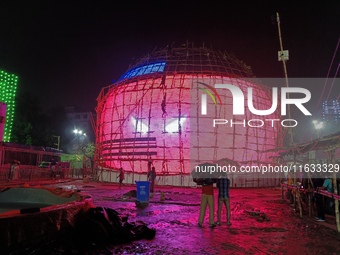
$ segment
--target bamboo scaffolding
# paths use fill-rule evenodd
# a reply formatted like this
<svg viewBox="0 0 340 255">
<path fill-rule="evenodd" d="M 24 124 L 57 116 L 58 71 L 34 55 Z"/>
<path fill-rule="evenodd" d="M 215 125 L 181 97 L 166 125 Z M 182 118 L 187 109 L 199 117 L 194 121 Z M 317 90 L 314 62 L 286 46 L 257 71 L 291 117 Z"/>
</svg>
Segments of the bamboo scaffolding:
<svg viewBox="0 0 340 255">
<path fill-rule="evenodd" d="M 188 150 L 197 151 L 198 160 L 205 160 L 214 161 L 224 157 L 250 165 L 266 163 L 270 163 L 268 157 L 261 154 L 269 148 L 274 149 L 274 146 L 282 146 L 281 135 L 281 126 L 275 126 L 275 131 L 269 131 L 264 128 L 253 130 L 248 126 L 242 131 L 234 125 L 225 135 L 225 143 L 221 146 L 221 136 L 216 128 L 211 132 L 200 126 L 199 106 L 197 103 L 197 116 L 189 116 L 190 129 L 183 127 L 181 119 L 190 106 L 190 92 L 197 90 L 196 101 L 200 102 L 200 97 L 195 80 L 206 80 L 211 84 L 233 82 L 245 91 L 248 86 L 252 86 L 256 89 L 257 95 L 253 100 L 254 105 L 260 105 L 265 108 L 269 107 L 267 102 L 271 97 L 271 90 L 255 80 L 250 68 L 232 55 L 226 53 L 216 52 L 205 47 L 196 47 L 188 43 L 183 47 L 168 46 L 163 49 L 157 49 L 131 66 L 122 79 L 103 90 L 98 98 L 96 129 L 96 159 L 99 164 L 105 158 L 109 168 L 113 166 L 114 170 L 120 165 L 129 162 L 128 171 L 137 172 L 142 172 L 146 158 L 153 153 L 153 161 L 159 165 L 158 169 L 162 173 L 166 167 L 166 172 L 179 175 L 183 185 L 183 176 L 190 173 L 189 165 Z M 136 132 L 132 136 L 125 130 L 132 116 L 137 116 L 136 126 L 144 121 L 148 129 L 148 133 Z M 142 74 L 138 68 L 163 61 L 167 62 L 165 68 L 162 72 Z M 205 153 L 200 151 L 209 150 L 199 141 L 202 137 L 211 135 L 213 145 L 210 149 L 213 153 L 212 158 L 207 158 Z M 178 132 L 171 134 L 173 138 L 169 137 L 164 127 L 173 119 L 178 121 Z M 214 110 L 220 118 L 228 118 L 228 111 L 215 105 Z M 221 96 L 226 107 L 231 107 L 231 97 L 225 93 Z M 260 186 L 260 176 L 250 176 L 254 185 Z M 154 138 L 154 143 L 146 142 L 141 145 L 141 139 Z M 189 149 L 188 137 L 198 146 Z M 163 132 L 159 135 L 160 130 L 159 126 L 164 126 Z M 126 75 L 135 73 L 139 75 L 131 76 Z M 220 150 L 226 150 L 222 156 Z M 156 123 L 158 129 L 153 131 Z M 146 146 L 142 152 L 141 146 Z M 244 82 L 244 78 L 251 79 Z M 163 111 L 162 117 L 158 114 Z M 247 115 L 246 120 L 252 117 Z M 241 140 L 243 146 L 239 146 Z M 237 117 L 232 119 L 237 121 Z"/>
</svg>

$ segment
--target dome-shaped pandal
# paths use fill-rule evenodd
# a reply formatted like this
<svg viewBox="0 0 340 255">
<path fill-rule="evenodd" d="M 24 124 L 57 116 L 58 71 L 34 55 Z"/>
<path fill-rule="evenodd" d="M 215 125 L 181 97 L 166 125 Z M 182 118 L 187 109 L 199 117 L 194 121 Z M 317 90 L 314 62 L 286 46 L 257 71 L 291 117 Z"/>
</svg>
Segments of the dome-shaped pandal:
<svg viewBox="0 0 340 255">
<path fill-rule="evenodd" d="M 133 173 L 131 181 L 142 180 L 145 176 L 146 163 L 152 158 L 153 164 L 158 172 L 162 173 L 163 183 L 169 185 L 192 186 L 190 174 L 196 163 L 201 162 L 234 162 L 247 165 L 254 164 L 258 165 L 272 162 L 272 149 L 281 144 L 281 128 L 278 122 L 269 126 L 265 118 L 276 120 L 281 117 L 276 112 L 267 116 L 258 116 L 247 110 L 246 105 L 247 101 L 243 100 L 238 106 L 246 109 L 245 114 L 235 117 L 231 109 L 233 102 L 233 95 L 226 89 L 211 92 L 204 87 L 210 88 L 215 84 L 229 84 L 239 88 L 245 96 L 251 87 L 254 95 L 253 102 L 255 109 L 269 109 L 272 104 L 270 89 L 257 83 L 249 67 L 232 55 L 193 45 L 185 45 L 180 47 L 169 47 L 159 50 L 155 50 L 135 63 L 121 76 L 120 80 L 110 86 L 103 88 L 98 97 L 96 129 L 96 152 L 98 164 L 105 168 L 117 170 L 122 166 L 125 171 Z M 209 94 L 207 115 L 201 111 L 203 94 Z M 215 119 L 220 120 L 229 125 L 221 125 L 215 129 L 213 125 Z M 250 119 L 264 124 L 254 127 L 248 125 Z M 253 178 L 251 172 L 248 178 Z M 242 176 L 242 180 L 247 177 Z"/>
<path fill-rule="evenodd" d="M 130 67 L 127 72 L 124 73 L 119 80 L 120 81 L 128 79 L 133 79 L 137 77 L 141 78 L 141 76 L 160 73 L 164 74 L 177 73 L 193 74 L 212 75 L 218 75 L 232 77 L 253 78 L 254 76 L 251 70 L 251 67 L 246 65 L 243 61 L 239 60 L 234 56 L 226 52 L 214 51 L 203 46 L 201 47 L 196 47 L 192 44 L 186 44 L 179 47 L 172 47 L 168 46 L 163 49 L 156 49 L 151 53 L 143 57 Z"/>
</svg>

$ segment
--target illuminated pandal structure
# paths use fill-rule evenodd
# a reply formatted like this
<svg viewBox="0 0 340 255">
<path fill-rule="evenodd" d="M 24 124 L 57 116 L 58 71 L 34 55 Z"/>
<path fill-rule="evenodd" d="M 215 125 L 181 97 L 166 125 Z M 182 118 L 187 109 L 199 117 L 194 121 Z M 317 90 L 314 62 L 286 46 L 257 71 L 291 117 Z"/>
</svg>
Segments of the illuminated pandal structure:
<svg viewBox="0 0 340 255">
<path fill-rule="evenodd" d="M 137 180 L 143 180 L 148 169 L 147 162 L 151 160 L 156 169 L 159 183 L 172 185 L 189 186 L 193 184 L 189 174 L 195 165 L 204 162 L 220 162 L 224 160 L 247 166 L 272 163 L 275 148 L 281 147 L 282 139 L 280 122 L 270 123 L 265 119 L 281 119 L 276 113 L 266 116 L 255 116 L 245 106 L 245 114 L 238 116 L 232 114 L 232 94 L 226 89 L 213 89 L 214 84 L 231 84 L 239 88 L 245 96 L 245 105 L 247 105 L 247 88 L 253 88 L 253 104 L 256 109 L 268 109 L 272 106 L 271 89 L 259 83 L 254 77 L 249 66 L 228 53 L 214 51 L 205 47 L 197 47 L 187 44 L 180 47 L 167 47 L 163 49 L 157 49 L 142 58 L 124 73 L 118 81 L 111 85 L 102 89 L 97 99 L 96 142 L 96 165 L 107 172 L 114 173 L 122 166 L 128 174 L 127 182 L 133 183 Z M 252 173 L 251 177 L 243 177 L 233 181 L 235 186 L 257 186 L 266 185 L 267 181 L 261 180 Z M 207 95 L 208 115 L 202 115 L 201 108 L 202 94 Z M 212 127 L 213 119 L 221 119 L 228 123 Z M 108 178 L 102 175 L 100 179 L 112 181 L 112 177 Z"/>
</svg>

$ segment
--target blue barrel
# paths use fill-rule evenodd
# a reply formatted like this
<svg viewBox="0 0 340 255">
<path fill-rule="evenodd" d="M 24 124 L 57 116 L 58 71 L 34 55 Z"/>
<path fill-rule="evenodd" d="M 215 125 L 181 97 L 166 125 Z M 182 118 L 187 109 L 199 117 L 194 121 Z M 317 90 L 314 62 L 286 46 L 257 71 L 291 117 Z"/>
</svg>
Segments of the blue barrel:
<svg viewBox="0 0 340 255">
<path fill-rule="evenodd" d="M 145 202 L 149 202 L 150 188 L 150 182 L 148 181 L 136 181 L 137 189 L 137 201 L 141 202 L 141 203 Z"/>
</svg>

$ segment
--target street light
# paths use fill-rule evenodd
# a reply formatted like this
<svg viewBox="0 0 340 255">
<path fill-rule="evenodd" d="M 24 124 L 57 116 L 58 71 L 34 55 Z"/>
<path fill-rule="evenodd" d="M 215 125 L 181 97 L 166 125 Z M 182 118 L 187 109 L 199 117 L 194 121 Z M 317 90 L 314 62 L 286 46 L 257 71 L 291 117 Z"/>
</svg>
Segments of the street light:
<svg viewBox="0 0 340 255">
<path fill-rule="evenodd" d="M 317 130 L 318 138 L 320 138 L 320 130 L 323 129 L 324 125 L 325 124 L 321 121 L 313 120 L 313 124 L 315 129 Z"/>
<path fill-rule="evenodd" d="M 86 136 L 86 133 L 82 133 L 84 132 L 81 130 L 75 129 L 72 131 L 76 134 L 78 135 L 76 136 L 81 135 Z"/>
<path fill-rule="evenodd" d="M 84 132 L 81 130 L 75 129 L 72 131 L 76 134 L 77 138 L 77 154 L 78 154 L 80 142 L 80 137 L 86 137 L 86 133 L 82 133 Z"/>
</svg>

